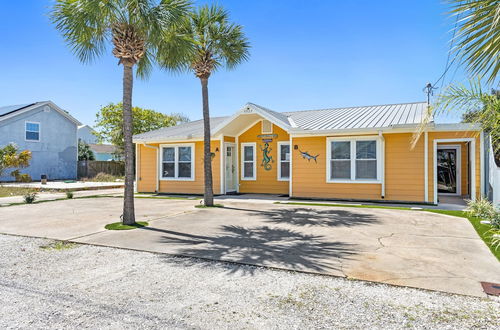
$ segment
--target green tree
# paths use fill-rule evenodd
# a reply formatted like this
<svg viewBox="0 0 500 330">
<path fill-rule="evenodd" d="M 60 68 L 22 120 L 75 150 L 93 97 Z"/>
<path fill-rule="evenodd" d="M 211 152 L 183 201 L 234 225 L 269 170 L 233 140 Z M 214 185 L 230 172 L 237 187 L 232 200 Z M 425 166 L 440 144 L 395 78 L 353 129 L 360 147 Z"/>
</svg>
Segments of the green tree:
<svg viewBox="0 0 500 330">
<path fill-rule="evenodd" d="M 457 23 L 455 30 L 455 38 L 451 41 L 457 45 L 454 49 L 456 55 L 461 62 L 466 64 L 466 68 L 474 76 L 478 75 L 487 78 L 489 83 L 494 81 L 500 69 L 499 55 L 500 45 L 500 2 L 497 0 L 448 0 L 451 6 L 451 16 L 458 16 Z"/>
<path fill-rule="evenodd" d="M 83 62 L 87 63 L 104 54 L 110 42 L 113 46 L 112 54 L 118 59 L 118 64 L 123 66 L 123 122 L 125 165 L 125 181 L 123 215 L 123 223 L 130 225 L 135 223 L 134 198 L 133 184 L 134 174 L 132 132 L 132 106 L 133 68 L 137 67 L 137 73 L 141 76 L 146 76 L 150 71 L 155 52 L 164 31 L 169 30 L 183 18 L 189 8 L 189 3 L 184 0 L 163 0 L 159 2 L 152 0 L 108 0 L 104 1 L 88 0 L 56 0 L 51 13 L 51 19 L 77 57 Z"/>
<path fill-rule="evenodd" d="M 159 45 L 158 54 L 158 61 L 162 67 L 168 70 L 192 71 L 196 77 L 200 79 L 202 92 L 204 132 L 204 178 L 205 182 L 204 197 L 204 203 L 208 206 L 213 206 L 213 191 L 210 142 L 211 133 L 210 124 L 208 88 L 208 80 L 212 73 L 221 68 L 233 69 L 239 64 L 247 60 L 249 56 L 249 43 L 243 32 L 242 26 L 230 22 L 228 13 L 222 7 L 214 5 L 210 6 L 205 5 L 195 10 L 185 18 L 173 33 L 166 33 L 164 42 Z"/>
<path fill-rule="evenodd" d="M 79 161 L 88 160 L 95 160 L 95 157 L 93 151 L 91 150 L 89 145 L 84 141 L 80 139 L 78 141 L 78 159 Z"/>
<path fill-rule="evenodd" d="M 28 167 L 32 156 L 30 150 L 25 150 L 20 152 L 18 148 L 15 144 L 8 144 L 0 149 L 0 177 L 4 175 L 6 170 L 10 168 L 16 169 L 9 174 L 17 179 L 20 174 L 18 169 Z"/>
<path fill-rule="evenodd" d="M 111 103 L 101 108 L 96 115 L 96 123 L 95 127 L 99 141 L 102 143 L 107 141 L 118 147 L 118 154 L 122 154 L 124 142 L 123 135 L 123 105 L 121 102 L 116 104 Z M 137 107 L 133 107 L 132 110 L 134 120 L 132 130 L 134 135 L 158 129 L 164 127 L 174 126 L 180 123 L 189 121 L 189 119 L 181 114 L 173 114 L 169 115 L 149 109 Z"/>
</svg>

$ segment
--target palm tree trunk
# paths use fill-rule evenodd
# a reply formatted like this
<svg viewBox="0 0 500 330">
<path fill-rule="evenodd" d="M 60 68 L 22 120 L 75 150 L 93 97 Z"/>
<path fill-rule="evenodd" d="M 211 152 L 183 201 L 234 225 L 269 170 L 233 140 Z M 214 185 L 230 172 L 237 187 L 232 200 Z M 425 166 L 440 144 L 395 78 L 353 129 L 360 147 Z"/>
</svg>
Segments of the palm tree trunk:
<svg viewBox="0 0 500 330">
<path fill-rule="evenodd" d="M 205 183 L 204 188 L 204 202 L 206 206 L 213 206 L 213 185 L 212 181 L 211 154 L 211 143 L 210 120 L 209 112 L 208 89 L 208 78 L 200 78 L 202 87 L 203 118 L 204 122 L 204 179 Z"/>
<path fill-rule="evenodd" d="M 124 65 L 123 86 L 123 128 L 124 144 L 125 166 L 125 184 L 124 193 L 123 216 L 123 225 L 130 225 L 135 223 L 134 198 L 134 177 L 133 146 L 132 137 L 133 133 L 132 102 L 133 77 L 132 66 L 128 65 Z"/>
</svg>

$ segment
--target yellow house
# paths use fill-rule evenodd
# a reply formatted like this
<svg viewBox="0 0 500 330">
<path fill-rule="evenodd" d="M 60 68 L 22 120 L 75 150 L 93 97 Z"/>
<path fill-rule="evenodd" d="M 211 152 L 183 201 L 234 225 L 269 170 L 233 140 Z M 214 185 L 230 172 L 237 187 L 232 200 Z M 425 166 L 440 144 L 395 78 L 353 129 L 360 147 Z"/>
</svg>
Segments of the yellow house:
<svg viewBox="0 0 500 330">
<path fill-rule="evenodd" d="M 412 202 L 437 204 L 440 196 L 449 195 L 475 199 L 484 192 L 483 133 L 478 125 L 470 124 L 438 124 L 431 122 L 412 148 L 412 137 L 428 108 L 425 102 L 301 111 L 281 113 L 250 103 L 230 117 L 215 117 L 211 119 L 211 142 L 214 194 L 261 193 L 287 195 L 294 198 Z M 150 192 L 192 194 L 202 194 L 204 182 L 203 171 L 203 121 L 199 120 L 172 127 L 164 128 L 134 136 L 137 150 L 137 192 Z"/>
</svg>

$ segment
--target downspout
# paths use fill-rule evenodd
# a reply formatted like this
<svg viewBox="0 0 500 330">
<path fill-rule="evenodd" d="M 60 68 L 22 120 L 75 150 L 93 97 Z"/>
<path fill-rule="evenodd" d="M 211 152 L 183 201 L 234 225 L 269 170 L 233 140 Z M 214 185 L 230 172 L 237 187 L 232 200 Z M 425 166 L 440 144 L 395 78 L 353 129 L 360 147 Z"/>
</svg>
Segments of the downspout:
<svg viewBox="0 0 500 330">
<path fill-rule="evenodd" d="M 381 154 L 382 159 L 381 174 L 381 182 L 382 180 L 381 189 L 381 199 L 385 199 L 385 140 L 381 130 L 380 132 L 379 130 L 379 137 L 381 141 L 381 150 L 382 156 Z"/>
<path fill-rule="evenodd" d="M 156 162 L 157 166 L 156 175 L 156 193 L 159 193 L 159 184 L 160 182 L 159 177 L 159 173 L 160 169 L 159 166 L 158 153 L 159 147 L 148 145 L 145 143 L 143 143 L 144 147 L 150 148 L 156 150 Z"/>
</svg>

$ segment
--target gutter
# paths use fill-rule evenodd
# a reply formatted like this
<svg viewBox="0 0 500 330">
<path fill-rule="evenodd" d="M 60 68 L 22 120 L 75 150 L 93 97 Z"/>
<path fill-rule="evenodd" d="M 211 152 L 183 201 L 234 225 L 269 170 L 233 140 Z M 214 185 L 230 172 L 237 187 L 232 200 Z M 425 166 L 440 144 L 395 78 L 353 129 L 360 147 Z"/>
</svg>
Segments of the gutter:
<svg viewBox="0 0 500 330">
<path fill-rule="evenodd" d="M 159 168 L 158 153 L 159 147 L 148 145 L 145 143 L 143 143 L 144 147 L 150 148 L 156 150 L 156 159 L 157 159 L 156 163 L 158 168 L 157 167 L 156 176 L 156 193 L 159 193 L 159 187 L 160 183 L 159 176 Z"/>
</svg>

